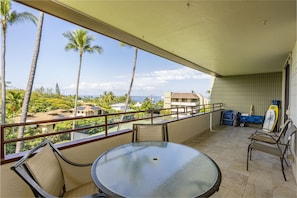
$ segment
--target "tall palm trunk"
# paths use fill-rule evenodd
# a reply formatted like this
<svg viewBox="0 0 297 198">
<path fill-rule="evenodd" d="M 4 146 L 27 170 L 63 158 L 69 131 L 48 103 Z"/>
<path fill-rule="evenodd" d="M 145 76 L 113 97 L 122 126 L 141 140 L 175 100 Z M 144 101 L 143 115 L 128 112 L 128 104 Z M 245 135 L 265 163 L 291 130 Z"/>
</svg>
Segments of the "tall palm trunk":
<svg viewBox="0 0 297 198">
<path fill-rule="evenodd" d="M 78 93 L 79 89 L 80 77 L 81 70 L 82 58 L 82 53 L 80 53 L 80 60 L 78 70 L 77 80 L 76 89 L 75 103 L 74 106 L 74 116 L 75 118 L 77 113 L 77 109 Z"/>
<path fill-rule="evenodd" d="M 6 35 L 7 25 L 6 23 L 2 23 L 2 34 L 1 38 L 2 42 L 2 55 L 1 72 L 1 107 L 1 123 L 4 124 L 5 124 L 6 108 L 6 94 L 5 77 L 5 69 L 6 51 Z"/>
<path fill-rule="evenodd" d="M 43 23 L 44 13 L 40 11 L 38 23 L 37 27 L 38 27 L 34 52 L 32 60 L 30 72 L 28 81 L 25 95 L 22 107 L 22 111 L 21 118 L 20 122 L 23 123 L 27 122 L 26 121 L 29 105 L 31 95 L 34 81 L 37 65 L 38 58 L 40 49 L 40 44 L 41 40 Z M 20 152 L 23 146 L 23 141 L 19 141 L 16 145 L 16 153 Z M 23 126 L 21 126 L 18 131 L 18 138 L 22 138 L 24 135 L 24 131 L 25 127 Z"/>
<path fill-rule="evenodd" d="M 132 74 L 131 80 L 128 92 L 125 103 L 124 112 L 126 112 L 128 107 L 129 97 L 130 99 L 131 92 L 133 85 L 134 79 L 136 68 L 137 59 L 138 55 L 138 48 L 135 48 L 134 64 Z M 124 115 L 124 113 L 121 117 L 120 121 L 123 121 Z M 120 125 L 119 123 L 117 131 L 118 130 L 120 130 Z"/>
<path fill-rule="evenodd" d="M 77 113 L 77 109 L 78 93 L 79 89 L 80 77 L 81 70 L 82 60 L 82 56 L 83 52 L 81 51 L 79 55 L 80 59 L 78 70 L 77 80 L 76 89 L 75 99 L 74 108 L 74 117 L 76 117 Z M 77 121 L 73 120 L 73 129 L 75 129 L 76 122 Z M 74 132 L 72 132 L 71 135 L 71 140 L 74 140 Z"/>
</svg>

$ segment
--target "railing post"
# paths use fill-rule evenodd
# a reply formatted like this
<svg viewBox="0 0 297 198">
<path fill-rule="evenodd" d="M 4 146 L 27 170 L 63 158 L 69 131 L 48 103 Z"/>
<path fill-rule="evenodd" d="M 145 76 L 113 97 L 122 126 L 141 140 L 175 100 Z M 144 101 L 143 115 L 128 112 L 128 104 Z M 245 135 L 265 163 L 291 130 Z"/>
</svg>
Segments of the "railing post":
<svg viewBox="0 0 297 198">
<path fill-rule="evenodd" d="M 5 155 L 4 140 L 4 128 L 2 124 L 0 129 L 1 131 L 0 130 L 1 134 L 1 152 L 0 150 L 1 154 L 1 161 L 4 160 Z"/>
<path fill-rule="evenodd" d="M 105 136 L 108 136 L 108 121 L 107 116 L 108 116 L 106 113 L 105 118 Z"/>
<path fill-rule="evenodd" d="M 153 124 L 153 110 L 151 109 L 148 111 L 150 112 L 151 124 Z"/>
</svg>

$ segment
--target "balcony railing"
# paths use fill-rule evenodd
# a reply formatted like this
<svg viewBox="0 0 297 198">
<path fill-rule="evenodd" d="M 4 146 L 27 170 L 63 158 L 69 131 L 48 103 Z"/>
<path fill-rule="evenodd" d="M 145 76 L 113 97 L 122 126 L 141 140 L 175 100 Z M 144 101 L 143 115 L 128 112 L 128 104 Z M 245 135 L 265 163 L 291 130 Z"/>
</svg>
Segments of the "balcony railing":
<svg viewBox="0 0 297 198">
<path fill-rule="evenodd" d="M 182 102 L 178 101 L 176 102 L 171 102 L 171 105 L 182 106 L 198 106 L 196 105 L 200 103 L 198 102 L 188 102 L 184 101 Z"/>
<path fill-rule="evenodd" d="M 218 111 L 223 109 L 223 103 L 214 103 L 216 104 L 200 105 L 193 107 L 182 107 L 158 109 L 152 109 L 145 111 L 131 111 L 123 113 L 118 113 L 90 116 L 49 120 L 21 123 L 17 123 L 1 125 L 1 164 L 4 163 L 16 160 L 22 156 L 26 150 L 30 150 L 46 138 L 50 139 L 53 143 L 58 144 L 63 143 L 64 147 L 71 147 L 98 140 L 111 137 L 125 133 L 131 132 L 133 123 L 142 122 L 151 123 L 172 122 L 178 120 L 213 112 Z M 17 142 L 22 143 L 22 149 L 17 154 L 15 150 Z M 18 133 L 23 126 L 24 132 L 22 136 L 18 135 Z"/>
</svg>

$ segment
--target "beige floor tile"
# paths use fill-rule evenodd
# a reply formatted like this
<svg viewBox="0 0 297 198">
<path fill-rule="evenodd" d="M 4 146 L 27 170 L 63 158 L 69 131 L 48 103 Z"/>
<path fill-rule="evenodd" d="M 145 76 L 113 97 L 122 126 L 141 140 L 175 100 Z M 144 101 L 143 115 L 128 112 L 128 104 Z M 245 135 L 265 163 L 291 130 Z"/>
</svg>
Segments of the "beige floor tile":
<svg viewBox="0 0 297 198">
<path fill-rule="evenodd" d="M 255 128 L 247 127 L 239 127 L 221 126 L 213 130 L 216 132 L 205 132 L 194 137 L 184 143 L 208 155 L 217 163 L 221 170 L 222 174 L 222 182 L 219 191 L 211 196 L 215 198 L 235 198 L 239 197 L 248 198 L 267 198 L 297 198 L 297 187 L 291 167 L 286 167 L 285 171 L 288 181 L 285 182 L 281 171 L 281 167 L 279 158 L 260 152 L 252 152 L 252 161 L 249 161 L 249 171 L 246 170 L 246 165 L 247 147 L 250 141 L 247 137 L 256 130 Z"/>
</svg>

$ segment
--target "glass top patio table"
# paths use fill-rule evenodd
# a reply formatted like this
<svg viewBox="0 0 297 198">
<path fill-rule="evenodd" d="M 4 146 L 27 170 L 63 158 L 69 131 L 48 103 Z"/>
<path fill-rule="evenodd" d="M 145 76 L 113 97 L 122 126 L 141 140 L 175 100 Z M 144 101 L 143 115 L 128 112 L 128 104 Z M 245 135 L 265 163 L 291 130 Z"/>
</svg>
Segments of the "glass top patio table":
<svg viewBox="0 0 297 198">
<path fill-rule="evenodd" d="M 94 162 L 92 167 L 91 174 L 94 182 L 98 188 L 108 195 L 119 197 L 197 197 L 201 196 L 204 197 L 209 196 L 219 189 L 221 181 L 221 173 L 219 168 L 215 162 L 206 155 L 193 148 L 184 145 L 168 142 L 137 142 L 119 146 L 108 151 L 99 156 Z"/>
</svg>

